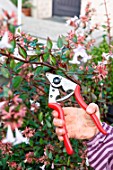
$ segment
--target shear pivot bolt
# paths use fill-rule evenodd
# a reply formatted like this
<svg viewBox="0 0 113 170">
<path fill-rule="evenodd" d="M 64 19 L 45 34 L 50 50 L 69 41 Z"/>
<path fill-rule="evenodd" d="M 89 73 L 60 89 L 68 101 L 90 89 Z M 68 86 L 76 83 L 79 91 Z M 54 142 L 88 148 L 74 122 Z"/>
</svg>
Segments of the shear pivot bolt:
<svg viewBox="0 0 113 170">
<path fill-rule="evenodd" d="M 53 80 L 53 83 L 57 85 L 58 84 L 62 81 L 61 80 L 59 77 L 55 77 Z"/>
</svg>

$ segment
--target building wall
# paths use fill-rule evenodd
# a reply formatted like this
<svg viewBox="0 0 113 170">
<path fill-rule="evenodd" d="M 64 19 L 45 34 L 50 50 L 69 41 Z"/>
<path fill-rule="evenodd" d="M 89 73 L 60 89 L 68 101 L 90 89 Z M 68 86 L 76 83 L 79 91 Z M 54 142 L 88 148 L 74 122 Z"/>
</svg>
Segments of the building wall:
<svg viewBox="0 0 113 170">
<path fill-rule="evenodd" d="M 96 9 L 95 15 L 93 16 L 92 20 L 94 24 L 97 23 L 101 25 L 104 25 L 105 24 L 107 20 L 105 19 L 107 19 L 106 14 L 105 6 L 104 4 L 104 0 L 92 0 L 94 1 L 90 0 L 82 0 L 81 7 L 81 15 L 84 15 L 84 11 L 85 7 L 88 2 L 91 2 L 92 5 L 91 6 Z M 113 0 L 106 0 L 107 10 L 110 18 L 111 18 L 110 22 L 111 20 L 111 28 L 112 26 L 113 27 L 113 18 L 112 20 L 113 16 Z M 113 28 L 111 29 L 111 33 L 113 37 Z M 101 27 L 100 28 L 101 30 Z"/>
<path fill-rule="evenodd" d="M 34 4 L 35 8 L 33 8 L 32 12 L 32 16 L 36 18 L 48 18 L 52 16 L 52 0 L 33 0 L 33 6 Z"/>
<path fill-rule="evenodd" d="M 84 10 L 87 3 L 90 2 L 91 2 L 91 6 L 96 9 L 95 19 L 94 17 L 95 21 L 98 20 L 98 22 L 101 22 L 106 20 L 105 11 L 105 9 L 104 0 L 98 0 L 100 1 L 96 0 L 91 1 L 93 0 L 82 0 L 81 7 L 81 14 L 84 14 Z M 107 9 L 109 14 L 113 17 L 113 7 L 112 9 L 113 5 L 113 0 L 106 0 L 107 4 L 106 2 L 107 6 Z"/>
<path fill-rule="evenodd" d="M 104 25 L 106 21 L 106 18 L 105 13 L 106 15 L 105 9 L 104 0 L 81 0 L 81 9 L 80 14 L 83 15 L 84 15 L 84 11 L 85 7 L 88 2 L 91 2 L 92 6 L 92 7 L 96 9 L 96 12 L 93 18 L 93 24 L 98 23 L 102 25 L 102 24 Z M 36 18 L 47 18 L 52 17 L 52 6 L 53 0 L 33 0 L 33 3 L 35 7 L 32 12 L 32 16 Z M 106 0 L 107 4 L 108 13 L 111 19 L 112 18 L 113 18 L 113 0 Z M 113 28 L 113 19 L 111 21 L 111 25 Z M 111 34 L 112 33 L 113 36 L 113 30 L 112 28 Z"/>
</svg>

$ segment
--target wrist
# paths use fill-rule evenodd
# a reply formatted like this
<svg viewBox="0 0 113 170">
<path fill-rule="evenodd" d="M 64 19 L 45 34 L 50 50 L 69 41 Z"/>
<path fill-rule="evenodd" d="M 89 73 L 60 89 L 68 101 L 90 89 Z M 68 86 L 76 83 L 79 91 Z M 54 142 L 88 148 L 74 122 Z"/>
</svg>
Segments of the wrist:
<svg viewBox="0 0 113 170">
<path fill-rule="evenodd" d="M 87 140 L 89 141 L 96 137 L 99 132 L 98 128 L 95 132 L 95 134 L 89 139 Z"/>
<path fill-rule="evenodd" d="M 97 129 L 96 128 L 95 135 L 91 138 L 89 139 L 87 143 L 88 145 L 92 145 L 95 144 L 96 139 L 99 143 L 99 140 L 104 140 L 102 139 L 107 138 L 105 137 L 107 136 L 102 133 Z M 107 126 L 109 126 L 107 124 L 103 122 L 102 125 L 103 129 L 106 131 L 107 131 L 108 135 L 109 133 L 107 130 Z"/>
</svg>

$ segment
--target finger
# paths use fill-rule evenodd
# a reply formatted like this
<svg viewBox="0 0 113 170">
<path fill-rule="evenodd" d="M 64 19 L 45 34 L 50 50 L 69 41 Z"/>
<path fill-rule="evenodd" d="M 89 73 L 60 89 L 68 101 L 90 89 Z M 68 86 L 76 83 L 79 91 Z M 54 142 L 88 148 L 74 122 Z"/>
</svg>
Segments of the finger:
<svg viewBox="0 0 113 170">
<path fill-rule="evenodd" d="M 64 120 L 56 118 L 54 118 L 53 121 L 54 126 L 59 127 L 63 127 L 65 123 Z"/>
<path fill-rule="evenodd" d="M 100 120 L 100 114 L 98 105 L 94 103 L 90 103 L 87 108 L 86 111 L 88 114 L 94 114 L 95 113 Z"/>
<path fill-rule="evenodd" d="M 92 114 L 97 112 L 98 111 L 99 111 L 98 105 L 94 103 L 90 103 L 87 108 L 86 111 L 88 114 Z"/>
<path fill-rule="evenodd" d="M 62 141 L 64 140 L 63 136 L 58 136 L 58 138 L 61 142 Z"/>
<path fill-rule="evenodd" d="M 57 136 L 62 136 L 66 133 L 64 129 L 62 128 L 56 128 L 56 131 L 55 129 Z"/>
<path fill-rule="evenodd" d="M 52 113 L 53 117 L 58 118 L 58 112 L 54 110 Z"/>
</svg>

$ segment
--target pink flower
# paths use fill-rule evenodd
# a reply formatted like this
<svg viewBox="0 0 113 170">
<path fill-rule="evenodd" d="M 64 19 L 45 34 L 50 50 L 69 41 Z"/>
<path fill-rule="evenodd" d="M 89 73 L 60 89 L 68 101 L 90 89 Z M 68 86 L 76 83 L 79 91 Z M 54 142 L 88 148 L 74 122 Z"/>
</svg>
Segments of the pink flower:
<svg viewBox="0 0 113 170">
<path fill-rule="evenodd" d="M 90 70 L 89 69 L 87 65 L 86 67 L 86 71 Z"/>
<path fill-rule="evenodd" d="M 5 108 L 5 104 L 3 108 L 2 106 L 1 117 L 1 118 L 4 122 L 5 127 L 7 127 L 9 124 L 11 127 L 11 129 L 14 129 L 18 127 L 22 127 L 21 126 L 23 122 L 23 118 L 25 117 L 26 112 L 26 108 L 22 103 L 22 99 L 18 97 L 20 96 L 16 95 L 8 102 L 7 101 L 7 105 L 9 109 L 6 110 Z"/>
<path fill-rule="evenodd" d="M 70 18 L 70 19 L 66 21 L 67 24 L 74 27 L 78 27 L 79 23 L 80 23 L 80 21 L 77 16 L 74 16 L 74 18 Z"/>
<path fill-rule="evenodd" d="M 8 163 L 9 167 L 13 168 L 17 168 L 17 163 L 15 162 L 10 162 Z"/>
<path fill-rule="evenodd" d="M 87 16 L 83 15 L 85 16 L 81 16 L 80 18 L 82 22 L 88 22 L 88 20 L 89 20 Z"/>
<path fill-rule="evenodd" d="M 19 95 L 15 95 L 12 100 L 13 100 L 14 104 L 19 105 L 17 104 L 22 103 L 22 99 L 18 97 L 20 96 Z"/>
<path fill-rule="evenodd" d="M 76 31 L 72 30 L 68 33 L 68 38 L 67 36 L 68 40 L 73 40 L 71 39 L 75 36 L 75 32 Z"/>
<path fill-rule="evenodd" d="M 35 129 L 32 129 L 28 127 L 26 127 L 24 131 L 22 133 L 25 137 L 30 138 L 33 136 L 34 136 L 35 132 Z"/>
<path fill-rule="evenodd" d="M 24 162 L 32 163 L 34 159 L 34 152 L 28 152 L 25 156 L 26 158 Z"/>
<path fill-rule="evenodd" d="M 106 70 L 106 65 L 105 65 L 101 63 L 102 64 L 96 65 L 98 66 L 94 65 L 93 67 L 94 69 L 94 73 L 98 74 L 95 76 L 93 76 L 93 79 L 97 80 L 95 79 L 100 80 L 105 79 L 108 73 L 107 68 Z"/>
<path fill-rule="evenodd" d="M 12 153 L 13 153 L 11 149 L 12 149 L 12 144 L 10 143 L 3 143 L 1 140 L 0 143 L 0 150 L 1 150 L 3 155 L 8 154 L 8 155 L 12 155 Z"/>
<path fill-rule="evenodd" d="M 4 107 L 5 104 L 6 106 L 7 102 L 8 101 L 4 101 L 0 102 L 0 110 L 1 112 Z"/>
<path fill-rule="evenodd" d="M 85 36 L 78 35 L 77 39 L 77 43 L 80 45 L 82 45 L 85 39 Z"/>
<path fill-rule="evenodd" d="M 84 67 L 82 66 L 79 67 L 80 70 L 84 70 Z"/>
</svg>

